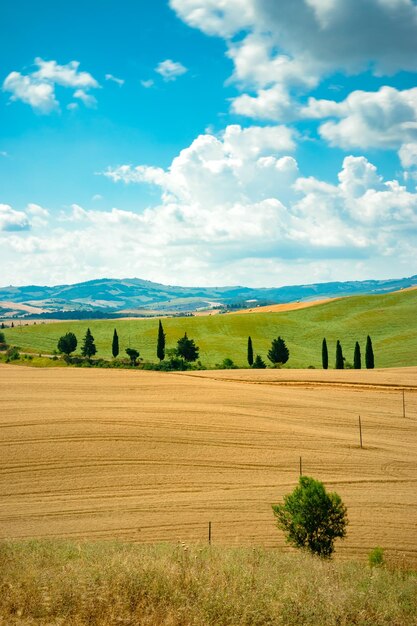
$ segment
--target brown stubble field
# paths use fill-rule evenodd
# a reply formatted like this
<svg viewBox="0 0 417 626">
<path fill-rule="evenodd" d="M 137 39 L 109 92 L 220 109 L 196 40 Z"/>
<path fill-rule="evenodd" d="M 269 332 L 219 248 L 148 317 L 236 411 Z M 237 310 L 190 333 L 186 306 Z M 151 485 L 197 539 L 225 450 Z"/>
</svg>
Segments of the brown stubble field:
<svg viewBox="0 0 417 626">
<path fill-rule="evenodd" d="M 337 544 L 337 556 L 365 558 L 372 547 L 384 546 L 388 559 L 417 565 L 417 367 L 392 370 L 325 372 L 313 370 L 220 371 L 168 374 L 154 372 L 59 368 L 41 369 L 0 365 L 1 414 L 0 419 L 0 538 L 67 537 L 75 539 L 121 539 L 141 542 L 206 540 L 208 521 L 212 522 L 212 542 L 223 545 L 251 545 L 284 548 L 283 534 L 276 529 L 270 506 L 297 485 L 300 455 L 305 473 L 325 482 L 327 488 L 338 492 L 347 506 L 350 523 L 346 540 Z M 364 449 L 359 448 L 358 415 L 362 418 Z M 403 419 L 401 388 L 405 387 L 406 415 Z"/>
</svg>

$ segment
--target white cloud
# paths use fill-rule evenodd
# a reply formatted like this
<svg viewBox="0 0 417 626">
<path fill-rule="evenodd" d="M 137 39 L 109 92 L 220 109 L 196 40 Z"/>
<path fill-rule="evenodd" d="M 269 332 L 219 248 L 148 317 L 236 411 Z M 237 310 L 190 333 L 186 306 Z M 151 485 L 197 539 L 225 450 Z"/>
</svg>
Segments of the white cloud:
<svg viewBox="0 0 417 626">
<path fill-rule="evenodd" d="M 0 231 L 24 231 L 30 229 L 30 223 L 27 216 L 24 212 L 14 210 L 10 205 L 4 204 L 0 204 Z"/>
<path fill-rule="evenodd" d="M 310 98 L 308 105 L 300 112 L 301 116 L 319 119 L 329 117 L 336 117 L 341 121 L 328 121 L 320 126 L 320 134 L 333 146 L 339 146 L 346 149 L 357 148 L 400 148 L 401 144 L 417 141 L 417 88 L 400 91 L 391 87 L 385 86 L 376 92 L 354 91 L 344 101 L 340 102 Z"/>
<path fill-rule="evenodd" d="M 279 0 L 170 0 L 170 5 L 186 23 L 208 34 L 222 37 L 227 41 L 228 55 L 234 62 L 233 78 L 242 89 L 251 91 L 238 97 L 232 105 L 233 111 L 248 116 L 285 122 L 290 112 L 288 103 L 294 90 L 303 92 L 317 85 L 323 77 L 339 72 L 357 73 L 370 69 L 375 74 L 391 74 L 400 70 L 417 71 L 417 7 L 412 0 Z"/>
<path fill-rule="evenodd" d="M 29 105 L 38 112 L 46 114 L 60 107 L 55 92 L 55 86 L 58 85 L 63 87 L 76 89 L 74 96 L 83 100 L 85 104 L 91 105 L 95 98 L 87 93 L 88 89 L 100 87 L 98 83 L 89 72 L 79 71 L 79 62 L 72 61 L 66 65 L 60 65 L 55 61 L 45 61 L 39 57 L 34 60 L 39 69 L 26 75 L 13 71 L 7 76 L 3 83 L 3 90 L 12 94 L 10 99 L 14 101 L 19 100 Z M 68 108 L 75 108 L 68 104 Z"/>
<path fill-rule="evenodd" d="M 73 97 L 78 99 L 82 101 L 84 105 L 90 108 L 94 108 L 97 104 L 97 102 L 96 98 L 82 89 L 78 89 L 74 92 Z"/>
<path fill-rule="evenodd" d="M 248 197 L 262 199 L 273 186 L 281 186 L 283 194 L 287 194 L 288 185 L 292 180 L 297 171 L 296 163 L 290 156 L 285 163 L 275 157 L 293 151 L 295 147 L 292 132 L 284 126 L 267 127 L 254 127 L 243 129 L 238 125 L 231 125 L 218 137 L 211 134 L 200 135 L 175 158 L 167 171 L 159 168 L 140 165 L 136 167 L 125 165 L 107 170 L 106 175 L 115 181 L 134 182 L 145 182 L 160 186 L 168 196 L 187 203 L 195 197 L 211 205 L 225 203 Z M 265 155 L 269 156 L 268 160 L 262 159 Z"/>
<path fill-rule="evenodd" d="M 179 62 L 174 62 L 170 58 L 159 63 L 155 70 L 159 74 L 167 81 L 171 81 L 186 73 L 189 70 Z"/>
<path fill-rule="evenodd" d="M 80 63 L 77 61 L 72 61 L 65 65 L 60 65 L 55 61 L 45 61 L 41 58 L 37 57 L 34 62 L 39 68 L 37 71 L 31 74 L 32 78 L 39 81 L 52 83 L 67 87 L 79 88 L 82 89 L 97 88 L 99 85 L 92 75 L 87 72 L 78 70 Z"/>
<path fill-rule="evenodd" d="M 417 141 L 412 143 L 406 143 L 401 146 L 399 153 L 400 159 L 403 167 L 408 168 L 417 167 Z"/>
<path fill-rule="evenodd" d="M 49 211 L 43 207 L 37 204 L 33 203 L 29 203 L 27 206 L 27 212 L 34 216 L 38 217 L 42 217 L 45 218 L 49 216 Z"/>
<path fill-rule="evenodd" d="M 120 86 L 120 87 L 124 85 L 125 81 L 126 80 L 122 79 L 116 77 L 111 74 L 106 74 L 105 76 L 105 80 L 109 81 L 114 82 Z"/>
<path fill-rule="evenodd" d="M 58 108 L 58 103 L 55 97 L 54 87 L 50 83 L 35 81 L 29 76 L 25 76 L 17 72 L 11 72 L 6 78 L 3 84 L 3 91 L 10 92 L 12 101 L 20 100 L 42 113 L 49 113 L 54 109 Z"/>
</svg>

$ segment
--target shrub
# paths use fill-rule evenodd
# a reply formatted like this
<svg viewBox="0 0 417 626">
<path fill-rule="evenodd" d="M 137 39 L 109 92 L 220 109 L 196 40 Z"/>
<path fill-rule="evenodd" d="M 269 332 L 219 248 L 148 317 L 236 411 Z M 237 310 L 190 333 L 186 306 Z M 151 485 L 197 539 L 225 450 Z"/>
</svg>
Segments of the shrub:
<svg viewBox="0 0 417 626">
<path fill-rule="evenodd" d="M 266 365 L 260 355 L 257 355 L 253 363 L 252 368 L 257 369 L 265 369 L 266 367 Z"/>
<path fill-rule="evenodd" d="M 12 361 L 21 359 L 20 358 L 20 354 L 19 349 L 17 346 L 12 346 L 7 349 L 6 353 L 6 357 L 8 361 Z"/>
<path fill-rule="evenodd" d="M 215 365 L 216 369 L 238 369 L 238 366 L 234 363 L 232 359 L 228 358 L 225 358 L 222 363 L 218 364 Z"/>
<path fill-rule="evenodd" d="M 378 546 L 373 549 L 370 552 L 368 557 L 369 565 L 371 568 L 376 567 L 380 567 L 384 565 L 384 549 Z"/>
<path fill-rule="evenodd" d="M 334 550 L 334 540 L 346 536 L 347 514 L 346 508 L 337 493 L 327 493 L 322 482 L 306 476 L 301 476 L 298 485 L 291 494 L 284 496 L 284 504 L 272 505 L 278 527 L 285 532 L 287 542 L 298 548 L 302 548 L 323 558 L 330 558 Z"/>
</svg>

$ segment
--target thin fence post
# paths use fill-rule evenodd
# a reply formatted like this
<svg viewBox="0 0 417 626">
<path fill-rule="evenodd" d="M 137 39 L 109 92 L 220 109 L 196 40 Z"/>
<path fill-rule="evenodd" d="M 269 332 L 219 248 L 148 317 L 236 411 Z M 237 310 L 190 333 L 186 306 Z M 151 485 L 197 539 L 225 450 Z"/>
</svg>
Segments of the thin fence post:
<svg viewBox="0 0 417 626">
<path fill-rule="evenodd" d="M 363 448 L 362 441 L 362 431 L 361 422 L 361 418 L 359 415 L 359 427 L 360 441 L 360 445 L 361 449 Z"/>
<path fill-rule="evenodd" d="M 208 542 L 210 546 L 211 543 L 211 521 L 209 521 L 208 524 Z"/>
</svg>

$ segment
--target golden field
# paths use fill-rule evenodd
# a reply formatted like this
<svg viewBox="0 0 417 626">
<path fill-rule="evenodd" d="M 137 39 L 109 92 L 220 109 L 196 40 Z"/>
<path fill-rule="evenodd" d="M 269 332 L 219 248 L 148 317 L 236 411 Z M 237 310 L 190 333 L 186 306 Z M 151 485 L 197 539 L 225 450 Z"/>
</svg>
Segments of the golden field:
<svg viewBox="0 0 417 626">
<path fill-rule="evenodd" d="M 373 546 L 382 546 L 389 561 L 417 565 L 417 367 L 366 371 L 274 370 L 237 370 L 163 374 L 158 372 L 81 369 L 41 369 L 0 365 L 1 410 L 0 501 L 0 538 L 64 537 L 74 539 L 121 539 L 147 543 L 159 541 L 206 541 L 208 522 L 212 521 L 212 538 L 215 545 L 285 547 L 283 535 L 275 526 L 270 503 L 279 502 L 297 483 L 301 455 L 304 473 L 324 482 L 327 488 L 339 492 L 349 511 L 348 538 L 336 544 L 336 556 L 365 558 Z M 361 414 L 364 449 L 359 446 L 358 419 Z M 406 414 L 403 418 L 402 394 L 405 387 Z"/>
</svg>

